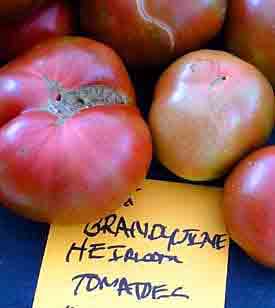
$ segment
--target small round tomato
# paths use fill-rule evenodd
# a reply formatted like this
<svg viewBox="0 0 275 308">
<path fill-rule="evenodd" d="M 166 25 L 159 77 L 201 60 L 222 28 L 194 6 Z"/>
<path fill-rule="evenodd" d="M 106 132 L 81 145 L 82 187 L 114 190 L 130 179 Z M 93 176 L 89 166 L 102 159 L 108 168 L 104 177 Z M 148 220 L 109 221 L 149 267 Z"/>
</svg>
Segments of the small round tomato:
<svg viewBox="0 0 275 308">
<path fill-rule="evenodd" d="M 229 50 L 242 58 L 258 67 L 272 83 L 275 87 L 275 77 L 274 73 L 275 69 L 275 33 L 274 29 L 275 13 L 275 4 L 274 0 L 237 0 L 233 1 L 229 1 L 228 16 L 226 26 L 226 43 Z"/>
<path fill-rule="evenodd" d="M 150 113 L 150 123 L 157 154 L 161 162 L 169 169 L 179 176 L 193 181 L 212 180 L 222 176 L 246 153 L 263 144 L 271 132 L 274 124 L 275 110 L 273 90 L 271 86 L 263 75 L 253 66 L 226 52 L 209 50 L 200 50 L 189 54 L 179 59 L 166 70 L 161 77 L 156 87 L 153 103 Z"/>
<path fill-rule="evenodd" d="M 71 8 L 66 1 L 55 1 L 40 7 L 24 19 L 16 22 L 5 24 L 0 26 L 0 60 L 6 61 L 11 59 L 24 52 L 43 40 L 53 37 L 67 35 L 73 32 L 74 25 L 73 16 Z"/>
<path fill-rule="evenodd" d="M 250 256 L 259 262 L 267 266 L 275 267 L 275 179 L 275 146 L 270 146 L 252 153 L 239 164 L 228 178 L 225 184 L 223 207 L 225 215 L 225 220 L 228 231 L 234 241 L 238 243 Z"/>
<path fill-rule="evenodd" d="M 198 0 L 194 1 L 176 0 L 159 0 L 155 1 L 135 0 L 81 0 L 81 19 L 84 29 L 97 39 L 106 43 L 114 48 L 124 59 L 129 65 L 138 66 L 146 66 L 164 64 L 181 55 L 200 46 L 215 36 L 221 28 L 224 20 L 226 8 L 226 0 Z"/>
<path fill-rule="evenodd" d="M 88 222 L 118 207 L 143 180 L 146 175 L 151 158 L 151 139 L 149 130 L 135 104 L 135 94 L 127 72 L 120 59 L 113 50 L 104 45 L 88 39 L 77 37 L 63 37 L 50 40 L 39 45 L 24 55 L 6 65 L 0 72 L 0 200 L 8 207 L 18 213 L 37 221 L 71 223 Z"/>
<path fill-rule="evenodd" d="M 33 9 L 38 7 L 47 1 L 48 0 L 2 0 L 0 3 L 0 13 L 1 23 L 10 20 L 20 19 L 25 16 Z"/>
</svg>

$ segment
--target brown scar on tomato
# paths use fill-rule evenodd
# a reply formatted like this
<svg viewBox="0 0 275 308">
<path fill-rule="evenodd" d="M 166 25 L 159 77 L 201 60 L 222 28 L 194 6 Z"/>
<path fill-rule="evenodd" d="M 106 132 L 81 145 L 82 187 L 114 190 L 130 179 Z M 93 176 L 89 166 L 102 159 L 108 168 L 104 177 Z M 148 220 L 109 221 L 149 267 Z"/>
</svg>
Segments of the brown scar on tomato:
<svg viewBox="0 0 275 308">
<path fill-rule="evenodd" d="M 193 63 L 189 66 L 192 73 L 195 73 L 198 65 L 208 63 L 206 64 L 212 65 L 214 66 L 216 71 L 217 71 L 218 76 L 209 83 L 209 87 L 210 89 L 216 85 L 223 81 L 226 81 L 228 78 L 228 76 L 221 74 L 221 71 L 220 64 L 212 60 L 204 59 L 198 59 L 198 61 L 194 63 Z"/>
<path fill-rule="evenodd" d="M 174 32 L 171 26 L 167 23 L 157 17 L 150 15 L 146 8 L 146 1 L 144 0 L 136 0 L 136 4 L 137 10 L 139 14 L 144 21 L 165 32 L 168 37 L 169 41 L 169 45 L 171 52 L 174 52 L 176 46 L 176 42 Z M 154 36 L 155 40 L 157 38 L 159 39 L 160 36 L 159 34 L 156 36 Z"/>
<path fill-rule="evenodd" d="M 95 85 L 83 86 L 76 90 L 72 90 L 63 88 L 57 81 L 47 80 L 48 85 L 50 92 L 56 93 L 55 99 L 49 99 L 45 107 L 43 107 L 40 110 L 52 113 L 58 117 L 58 124 L 63 124 L 66 119 L 70 118 L 82 110 L 93 107 L 100 106 L 112 105 L 117 104 L 129 104 L 129 98 L 125 95 L 115 90 L 111 87 L 104 85 L 97 84 Z"/>
<path fill-rule="evenodd" d="M 217 84 L 223 81 L 226 81 L 227 79 L 227 77 L 225 76 L 219 76 L 212 81 L 211 82 L 209 86 L 211 87 L 209 88 L 211 88 Z"/>
</svg>

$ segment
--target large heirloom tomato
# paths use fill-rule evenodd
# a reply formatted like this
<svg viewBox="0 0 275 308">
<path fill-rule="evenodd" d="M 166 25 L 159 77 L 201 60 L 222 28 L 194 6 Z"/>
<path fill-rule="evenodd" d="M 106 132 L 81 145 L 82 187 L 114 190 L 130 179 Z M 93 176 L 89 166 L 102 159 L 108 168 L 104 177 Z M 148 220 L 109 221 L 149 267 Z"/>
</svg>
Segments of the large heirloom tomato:
<svg viewBox="0 0 275 308">
<path fill-rule="evenodd" d="M 74 27 L 73 14 L 71 8 L 66 1 L 54 1 L 39 8 L 33 11 L 33 13 L 24 19 L 16 22 L 4 24 L 0 26 L 0 60 L 6 61 L 11 59 L 34 46 L 36 44 L 51 37 L 68 35 L 72 33 Z"/>
<path fill-rule="evenodd" d="M 81 14 L 81 18 L 84 29 L 89 32 L 91 36 L 112 46 L 124 59 L 129 65 L 138 66 L 166 64 L 174 58 L 197 48 L 210 39 L 214 37 L 221 28 L 224 20 L 226 8 L 226 0 L 198 0 L 194 1 L 188 0 L 82 0 L 81 5 L 82 9 Z"/>
<path fill-rule="evenodd" d="M 201 50 L 189 54 L 179 59 L 167 69 L 161 77 L 156 87 L 153 104 L 150 113 L 150 123 L 157 154 L 161 162 L 177 175 L 190 180 L 212 180 L 222 176 L 245 154 L 264 143 L 270 134 L 274 125 L 275 109 L 273 89 L 266 79 L 256 68 L 234 56 L 221 51 Z"/>
<path fill-rule="evenodd" d="M 143 180 L 147 172 L 151 157 L 151 140 L 149 130 L 142 118 L 135 104 L 135 94 L 126 70 L 118 56 L 109 48 L 104 45 L 88 39 L 76 37 L 64 37 L 54 39 L 37 46 L 29 52 L 6 65 L 0 72 L 0 198 L 6 206 L 23 215 L 38 221 L 51 222 L 86 222 L 118 207 Z"/>
<path fill-rule="evenodd" d="M 269 79 L 275 87 L 275 33 L 274 29 L 275 23 L 275 0 L 233 0 L 229 2 L 228 17 L 226 27 L 226 42 L 229 50 L 242 58 L 258 67 Z"/>
<path fill-rule="evenodd" d="M 259 150 L 251 154 L 236 167 L 225 183 L 224 200 L 223 204 L 225 215 L 225 220 L 229 233 L 234 241 L 235 241 L 253 258 L 265 265 L 275 268 L 275 174 L 275 146 L 271 146 Z"/>
<path fill-rule="evenodd" d="M 1 0 L 0 3 L 0 19 L 1 19 L 0 23 L 4 22 L 3 21 L 19 19 L 26 15 L 33 9 L 40 6 L 41 4 L 46 2 L 46 0 Z"/>
</svg>

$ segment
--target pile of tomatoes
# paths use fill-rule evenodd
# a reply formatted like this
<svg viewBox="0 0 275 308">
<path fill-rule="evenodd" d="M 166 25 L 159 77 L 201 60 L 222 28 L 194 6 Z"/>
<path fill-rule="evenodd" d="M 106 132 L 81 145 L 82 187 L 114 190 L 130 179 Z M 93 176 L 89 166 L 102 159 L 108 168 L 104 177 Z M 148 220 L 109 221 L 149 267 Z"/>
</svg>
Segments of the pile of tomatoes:
<svg viewBox="0 0 275 308">
<path fill-rule="evenodd" d="M 264 147 L 275 123 L 275 102 L 273 88 L 275 84 L 275 2 L 271 0 L 191 0 L 81 0 L 77 1 L 55 0 L 1 0 L 0 9 L 0 124 L 0 200 L 3 205 L 28 218 L 42 222 L 77 223 L 90 221 L 117 208 L 146 177 L 154 153 L 160 162 L 178 177 L 195 182 L 206 182 L 226 177 L 222 208 L 229 234 L 251 257 L 268 266 L 275 267 L 275 146 Z M 157 68 L 162 71 L 152 91 L 154 95 L 147 122 L 141 113 L 129 72 L 142 69 L 148 74 Z M 208 49 L 208 42 L 218 37 L 223 50 Z"/>
</svg>

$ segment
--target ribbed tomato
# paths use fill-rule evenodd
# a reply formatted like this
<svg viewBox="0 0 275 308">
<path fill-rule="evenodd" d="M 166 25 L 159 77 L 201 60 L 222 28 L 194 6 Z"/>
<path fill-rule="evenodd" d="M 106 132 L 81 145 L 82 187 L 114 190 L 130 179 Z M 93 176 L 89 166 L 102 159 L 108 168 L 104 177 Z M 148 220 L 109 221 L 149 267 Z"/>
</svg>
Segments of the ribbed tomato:
<svg viewBox="0 0 275 308">
<path fill-rule="evenodd" d="M 135 104 L 135 93 L 126 71 L 119 57 L 109 48 L 104 45 L 88 39 L 77 37 L 65 37 L 52 40 L 37 46 L 25 55 L 11 62 L 0 71 L 0 198 L 4 204 L 18 213 L 35 220 L 49 222 L 87 222 L 117 207 L 144 179 L 151 159 L 151 140 L 149 131 Z"/>
</svg>

